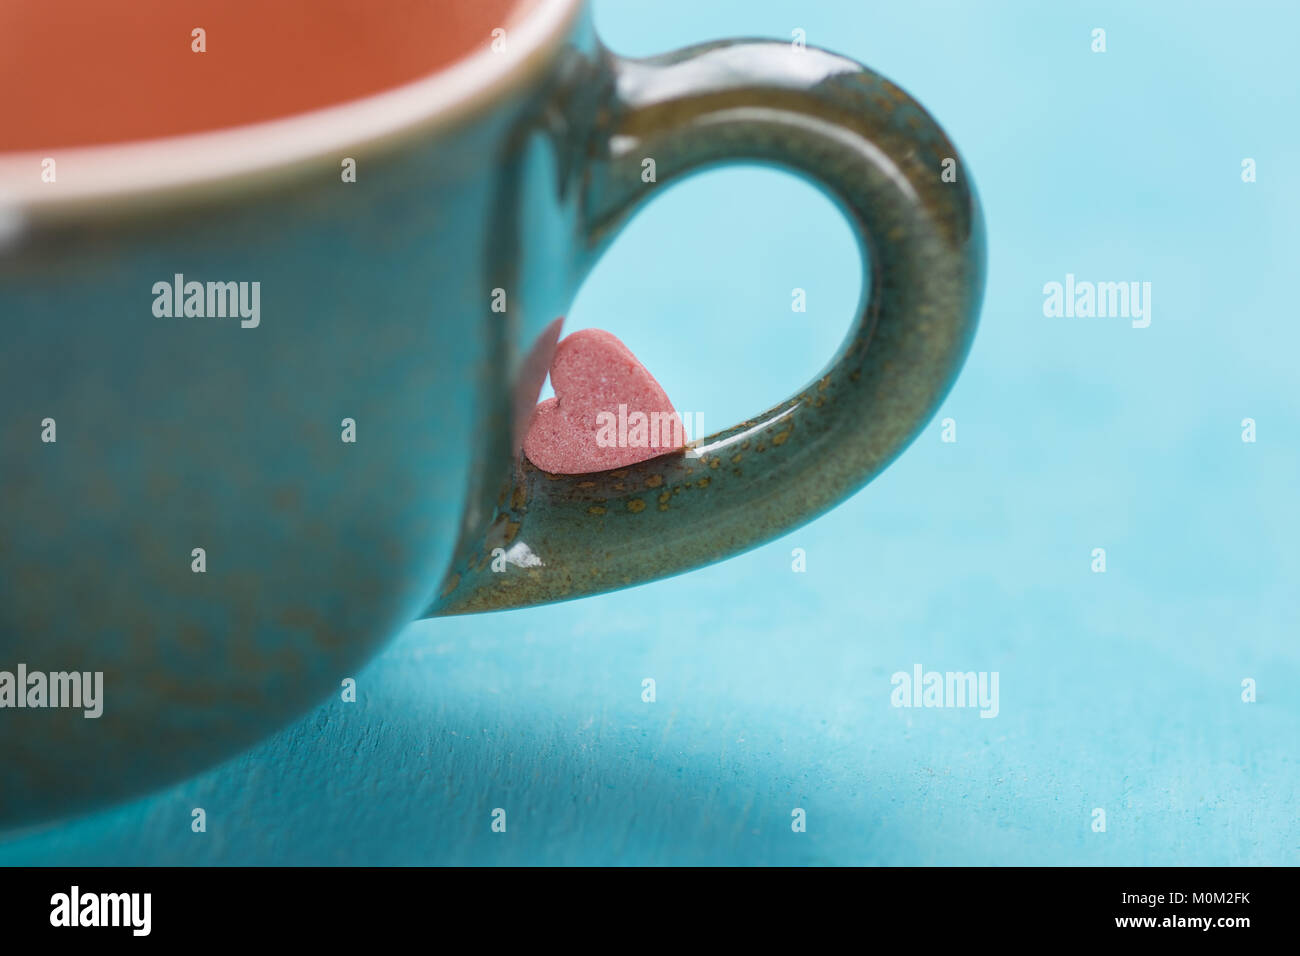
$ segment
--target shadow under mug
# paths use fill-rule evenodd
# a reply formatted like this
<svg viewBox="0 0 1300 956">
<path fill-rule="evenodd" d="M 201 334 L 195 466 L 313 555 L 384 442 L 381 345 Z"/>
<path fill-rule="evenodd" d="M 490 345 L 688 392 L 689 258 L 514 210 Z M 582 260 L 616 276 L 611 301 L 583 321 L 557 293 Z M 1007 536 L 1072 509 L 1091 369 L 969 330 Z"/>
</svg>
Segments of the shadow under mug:
<svg viewBox="0 0 1300 956">
<path fill-rule="evenodd" d="M 780 41 L 719 41 L 648 59 L 621 59 L 598 44 L 582 0 L 542 0 L 514 32 L 509 53 L 484 52 L 410 86 L 309 114 L 185 138 L 61 152 L 59 188 L 42 188 L 39 154 L 0 155 L 0 478 L 0 666 L 27 707 L 0 708 L 0 826 L 11 826 L 84 809 L 178 779 L 239 751 L 321 701 L 403 625 L 420 616 L 521 607 L 607 591 L 696 568 L 774 538 L 839 503 L 887 466 L 930 419 L 960 369 L 974 333 L 984 279 L 983 223 L 969 173 L 939 125 L 900 88 L 850 59 Z M 543 474 L 518 455 L 516 431 L 539 389 L 555 320 L 631 212 L 665 185 L 714 164 L 765 162 L 806 175 L 837 202 L 859 238 L 867 291 L 847 339 L 821 375 L 795 396 L 678 454 L 583 477 Z M 188 317 L 182 304 L 187 282 L 258 283 L 258 317 Z M 72 674 L 102 677 L 97 718 L 68 704 Z M 163 288 L 176 288 L 176 314 L 160 317 L 154 304 Z M 32 695 L 32 674 L 46 675 L 45 708 Z M 643 159 L 654 158 L 657 183 L 643 181 Z"/>
</svg>

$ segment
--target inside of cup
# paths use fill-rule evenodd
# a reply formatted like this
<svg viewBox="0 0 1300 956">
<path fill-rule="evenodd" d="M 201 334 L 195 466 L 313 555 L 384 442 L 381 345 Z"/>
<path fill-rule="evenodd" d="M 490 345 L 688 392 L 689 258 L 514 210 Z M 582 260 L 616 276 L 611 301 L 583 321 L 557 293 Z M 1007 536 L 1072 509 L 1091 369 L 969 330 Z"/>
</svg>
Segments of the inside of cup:
<svg viewBox="0 0 1300 956">
<path fill-rule="evenodd" d="M 128 3 L 106 3 L 101 0 L 10 0 L 0 5 L 0 89 L 9 91 L 0 128 L 0 153 L 119 143 L 215 130 L 284 117 L 368 96 L 440 71 L 478 51 L 509 42 L 509 31 L 541 0 L 221 0 L 132 0 Z"/>
</svg>

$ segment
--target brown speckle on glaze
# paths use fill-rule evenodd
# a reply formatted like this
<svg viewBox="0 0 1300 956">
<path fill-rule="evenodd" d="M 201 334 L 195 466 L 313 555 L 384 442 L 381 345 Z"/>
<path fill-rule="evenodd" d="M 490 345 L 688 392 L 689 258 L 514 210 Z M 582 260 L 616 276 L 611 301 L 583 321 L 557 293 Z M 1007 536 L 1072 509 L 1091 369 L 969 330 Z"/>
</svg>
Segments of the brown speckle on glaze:
<svg viewBox="0 0 1300 956">
<path fill-rule="evenodd" d="M 960 154 L 936 122 L 899 87 L 846 58 L 810 47 L 793 59 L 785 42 L 725 41 L 644 61 L 609 55 L 593 66 L 608 129 L 594 131 L 595 145 L 570 172 L 584 199 L 579 215 L 591 264 L 646 197 L 639 170 L 642 156 L 655 155 L 661 184 L 713 164 L 750 159 L 797 167 L 820 182 L 838 201 L 861 243 L 864 273 L 885 280 L 867 282 L 867 298 L 834 364 L 792 397 L 707 440 L 708 456 L 670 453 L 634 469 L 644 480 L 624 483 L 629 469 L 565 478 L 523 469 L 528 497 L 518 537 L 548 560 L 535 574 L 478 576 L 435 610 L 446 613 L 517 607 L 597 593 L 698 567 L 763 543 L 825 512 L 869 482 L 909 443 L 940 406 L 970 348 L 982 295 L 985 257 L 983 223 L 970 175 L 946 184 L 935 173 L 936 158 Z M 637 522 L 591 522 L 609 510 L 642 514 Z M 638 144 L 634 150 L 602 148 L 621 136 Z M 669 507 L 682 490 L 707 489 L 709 494 L 685 496 Z"/>
</svg>

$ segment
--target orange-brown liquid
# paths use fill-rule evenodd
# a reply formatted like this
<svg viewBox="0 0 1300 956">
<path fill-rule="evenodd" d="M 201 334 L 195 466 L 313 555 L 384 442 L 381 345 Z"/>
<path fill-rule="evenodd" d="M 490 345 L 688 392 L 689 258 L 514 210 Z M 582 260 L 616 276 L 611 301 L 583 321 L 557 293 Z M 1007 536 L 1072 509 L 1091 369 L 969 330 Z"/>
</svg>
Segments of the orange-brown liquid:
<svg viewBox="0 0 1300 956">
<path fill-rule="evenodd" d="M 203 131 L 285 116 L 369 95 L 437 71 L 492 41 L 494 28 L 509 28 L 536 0 L 1 0 L 0 19 L 0 152 L 108 143 Z M 206 52 L 194 52 L 196 28 L 203 28 Z"/>
</svg>

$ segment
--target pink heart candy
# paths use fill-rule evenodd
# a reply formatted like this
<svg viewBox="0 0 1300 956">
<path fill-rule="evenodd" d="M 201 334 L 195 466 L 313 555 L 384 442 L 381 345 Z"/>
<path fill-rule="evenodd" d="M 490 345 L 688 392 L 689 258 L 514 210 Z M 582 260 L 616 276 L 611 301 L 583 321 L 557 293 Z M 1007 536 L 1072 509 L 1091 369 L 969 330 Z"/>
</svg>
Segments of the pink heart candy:
<svg viewBox="0 0 1300 956">
<path fill-rule="evenodd" d="M 557 345 L 549 372 L 555 396 L 542 402 L 533 410 L 524 440 L 524 454 L 543 471 L 561 474 L 583 474 L 623 467 L 683 448 L 686 440 L 683 424 L 661 386 L 618 338 L 603 330 L 587 329 L 570 334 Z"/>
</svg>

